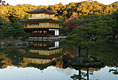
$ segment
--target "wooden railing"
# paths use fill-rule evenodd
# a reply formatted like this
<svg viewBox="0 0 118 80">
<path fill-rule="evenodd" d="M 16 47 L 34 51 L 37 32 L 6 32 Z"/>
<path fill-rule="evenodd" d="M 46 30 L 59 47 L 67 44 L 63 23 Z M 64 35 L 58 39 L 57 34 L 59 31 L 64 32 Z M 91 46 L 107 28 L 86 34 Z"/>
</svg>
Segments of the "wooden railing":
<svg viewBox="0 0 118 80">
<path fill-rule="evenodd" d="M 60 28 L 62 27 L 58 25 L 60 24 L 55 24 L 45 23 L 41 23 L 38 25 L 39 24 L 35 25 L 28 25 L 24 27 L 26 28 Z"/>
</svg>

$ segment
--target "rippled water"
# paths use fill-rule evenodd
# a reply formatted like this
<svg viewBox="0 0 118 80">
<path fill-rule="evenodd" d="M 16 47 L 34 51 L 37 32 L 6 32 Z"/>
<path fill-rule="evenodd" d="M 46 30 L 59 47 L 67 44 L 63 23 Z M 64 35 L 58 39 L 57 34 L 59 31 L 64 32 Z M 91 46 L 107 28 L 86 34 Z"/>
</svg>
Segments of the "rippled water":
<svg viewBox="0 0 118 80">
<path fill-rule="evenodd" d="M 110 44 L 104 45 L 99 45 L 90 47 L 88 52 L 87 59 L 86 56 L 86 49 L 83 48 L 81 51 L 81 57 L 77 57 L 78 55 L 78 48 L 74 47 L 74 46 L 62 43 L 61 43 L 58 41 L 54 42 L 34 42 L 29 45 L 31 46 L 18 47 L 14 47 L 2 46 L 0 49 L 0 68 L 1 66 L 0 73 L 0 79 L 3 80 L 118 80 L 118 68 L 117 70 L 118 64 L 118 58 L 117 60 L 118 54 L 118 47 L 115 46 Z"/>
</svg>

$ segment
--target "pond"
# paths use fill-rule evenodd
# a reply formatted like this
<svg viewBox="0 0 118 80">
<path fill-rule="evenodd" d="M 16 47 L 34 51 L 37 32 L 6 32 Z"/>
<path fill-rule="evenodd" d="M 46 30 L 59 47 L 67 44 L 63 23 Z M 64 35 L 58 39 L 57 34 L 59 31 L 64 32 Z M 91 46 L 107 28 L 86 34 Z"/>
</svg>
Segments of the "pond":
<svg viewBox="0 0 118 80">
<path fill-rule="evenodd" d="M 1 46 L 0 49 L 0 75 L 1 75 L 0 79 L 3 80 L 118 80 L 118 46 L 111 44 L 107 44 L 95 45 L 88 48 L 88 51 L 85 47 L 81 48 L 81 55 L 79 55 L 79 49 L 73 45 L 67 44 L 65 42 L 55 41 L 41 41 L 39 42 L 29 42 L 29 46 L 18 47 L 10 46 Z"/>
</svg>

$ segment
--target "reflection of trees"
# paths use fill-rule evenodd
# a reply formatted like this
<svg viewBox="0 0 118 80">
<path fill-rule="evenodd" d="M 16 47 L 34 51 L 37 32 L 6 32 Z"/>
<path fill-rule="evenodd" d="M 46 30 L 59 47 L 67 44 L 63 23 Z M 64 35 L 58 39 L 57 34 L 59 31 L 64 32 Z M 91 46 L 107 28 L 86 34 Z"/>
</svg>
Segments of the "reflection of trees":
<svg viewBox="0 0 118 80">
<path fill-rule="evenodd" d="M 117 64 L 118 60 L 118 53 L 117 55 L 118 51 L 118 46 L 114 46 L 114 44 L 104 44 L 106 43 L 100 45 L 96 45 L 90 48 L 90 54 L 97 57 L 98 58 L 103 60 L 105 64 L 105 65 L 115 67 L 113 66 L 118 66 L 118 62 Z"/>
<path fill-rule="evenodd" d="M 78 75 L 74 74 L 73 76 L 70 77 L 74 80 L 89 80 L 89 75 L 91 75 L 94 74 L 92 73 L 94 71 L 100 70 L 102 67 L 104 67 L 104 66 L 102 62 L 99 62 L 99 64 L 91 63 L 91 64 L 87 62 L 83 62 L 81 65 L 78 65 L 79 66 L 75 65 L 74 67 L 73 65 L 70 65 L 70 67 L 74 68 L 74 69 L 78 70 L 79 73 L 78 73 Z M 83 63 L 87 63 L 87 65 Z M 92 71 L 92 72 L 91 71 Z M 92 73 L 92 74 L 91 73 Z"/>
<path fill-rule="evenodd" d="M 0 59 L 0 68 L 2 68 L 2 65 L 5 63 L 2 63 L 3 59 Z"/>
<path fill-rule="evenodd" d="M 10 61 L 11 59 L 11 62 L 12 64 L 17 66 L 20 65 L 21 62 L 23 62 L 24 52 L 24 50 L 23 49 L 15 48 L 6 48 L 8 49 L 4 49 L 3 51 L 6 55 L 6 56 Z"/>
<path fill-rule="evenodd" d="M 90 76 L 89 71 L 89 69 L 91 69 L 95 71 L 97 69 L 98 70 L 102 68 L 103 66 L 104 68 L 104 64 L 103 61 L 99 60 L 96 58 L 95 57 L 91 58 L 91 57 L 86 59 L 86 56 L 82 57 L 77 57 L 79 56 L 75 57 L 74 58 L 74 59 L 70 57 L 67 55 L 68 56 L 64 55 L 63 63 L 63 66 L 64 68 L 69 67 L 73 68 L 77 70 L 78 70 L 79 74 L 78 75 L 74 74 L 74 75 L 70 77 L 74 80 L 89 80 L 89 74 Z M 86 72 L 81 70 L 86 69 Z M 67 61 L 65 60 L 64 59 L 67 59 Z"/>
<path fill-rule="evenodd" d="M 115 45 L 111 43 L 104 43 L 100 44 L 98 43 L 95 45 L 89 46 L 89 52 L 88 50 L 89 54 L 89 55 L 94 56 L 99 59 L 103 60 L 105 64 L 105 65 L 110 66 L 118 66 L 117 61 L 118 63 L 118 58 L 117 60 L 118 54 L 117 55 L 118 51 L 118 46 L 116 43 Z M 75 48 L 74 44 L 71 44 L 63 43 L 64 45 L 62 47 L 66 48 L 64 49 L 66 53 L 68 50 L 68 53 L 70 56 L 74 56 L 72 55 L 71 54 L 71 53 L 76 54 L 80 53 L 79 52 L 78 48 Z M 81 50 L 81 56 L 82 56 L 87 53 L 86 52 L 85 50 Z M 72 51 L 73 50 L 75 51 Z"/>
<path fill-rule="evenodd" d="M 101 69 L 101 67 L 104 67 L 104 63 L 103 62 L 101 58 L 101 60 L 98 58 L 94 57 L 95 55 L 94 56 L 90 56 L 90 52 L 89 54 L 90 51 L 88 51 L 88 47 L 84 46 L 78 46 L 80 47 L 76 48 L 77 52 L 76 50 L 75 54 L 79 54 L 74 56 L 71 55 L 71 51 L 69 50 L 68 50 L 70 46 L 69 46 L 64 50 L 68 49 L 66 50 L 70 51 L 70 55 L 69 53 L 64 55 L 63 58 L 63 65 L 64 69 L 66 67 L 71 67 L 77 70 L 78 70 L 79 74 L 78 75 L 74 74 L 74 75 L 70 77 L 74 80 L 89 80 L 89 74 L 90 76 L 89 69 L 92 68 L 94 69 L 92 70 Z M 84 67 L 86 70 L 86 72 L 81 70 L 83 70 Z M 73 47 L 70 48 L 73 50 Z"/>
<path fill-rule="evenodd" d="M 103 60 L 105 66 L 115 67 L 115 69 L 110 69 L 109 72 L 111 72 L 116 75 L 117 73 L 118 75 L 118 70 L 116 66 L 118 66 L 118 62 L 117 64 L 118 60 L 118 53 L 117 55 L 118 51 L 118 45 L 116 44 L 106 43 L 102 43 L 104 44 L 100 44 L 94 45 L 90 47 L 89 48 L 89 55 L 92 55 L 87 57 L 95 56 L 95 58 L 102 60 Z M 83 53 L 87 53 L 85 51 L 81 50 L 82 52 L 81 51 L 81 56 L 83 56 Z M 78 53 L 77 51 L 76 54 Z M 70 47 L 69 45 L 68 47 Z M 73 48 L 72 46 L 71 48 Z M 68 49 L 67 47 L 66 49 Z M 70 55 L 71 57 L 71 54 Z"/>
<path fill-rule="evenodd" d="M 74 80 L 89 80 L 89 69 L 87 68 L 86 67 L 87 71 L 86 73 L 81 71 L 81 68 L 78 69 L 79 74 L 78 75 L 74 74 L 74 75 L 70 77 Z M 86 77 L 87 77 L 87 78 L 86 79 Z"/>
<path fill-rule="evenodd" d="M 115 67 L 115 69 L 110 69 L 109 72 L 111 72 L 115 75 L 118 75 L 118 67 Z"/>
</svg>

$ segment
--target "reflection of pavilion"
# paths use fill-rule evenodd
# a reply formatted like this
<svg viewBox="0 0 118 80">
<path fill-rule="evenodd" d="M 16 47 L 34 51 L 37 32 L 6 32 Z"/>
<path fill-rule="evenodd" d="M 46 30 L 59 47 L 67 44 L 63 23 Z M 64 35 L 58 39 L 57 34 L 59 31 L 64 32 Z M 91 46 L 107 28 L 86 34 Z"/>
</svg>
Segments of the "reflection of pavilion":
<svg viewBox="0 0 118 80">
<path fill-rule="evenodd" d="M 41 50 L 45 50 L 43 49 L 49 50 L 59 48 L 59 41 L 52 41 L 54 42 L 50 41 L 40 41 L 36 42 L 32 42 L 31 46 L 29 46 L 36 49 L 37 48 Z"/>
<path fill-rule="evenodd" d="M 48 66 L 53 65 L 51 64 L 55 63 L 56 58 L 57 58 L 62 54 L 60 53 L 62 50 L 61 48 L 60 50 L 59 43 L 60 42 L 56 41 L 51 42 L 47 41 L 45 42 L 32 42 L 31 47 L 30 45 L 29 53 L 25 56 L 24 60 L 24 64 L 26 64 L 26 66 L 30 66 L 33 67 L 31 66 L 36 67 L 42 69 L 46 68 Z"/>
</svg>

